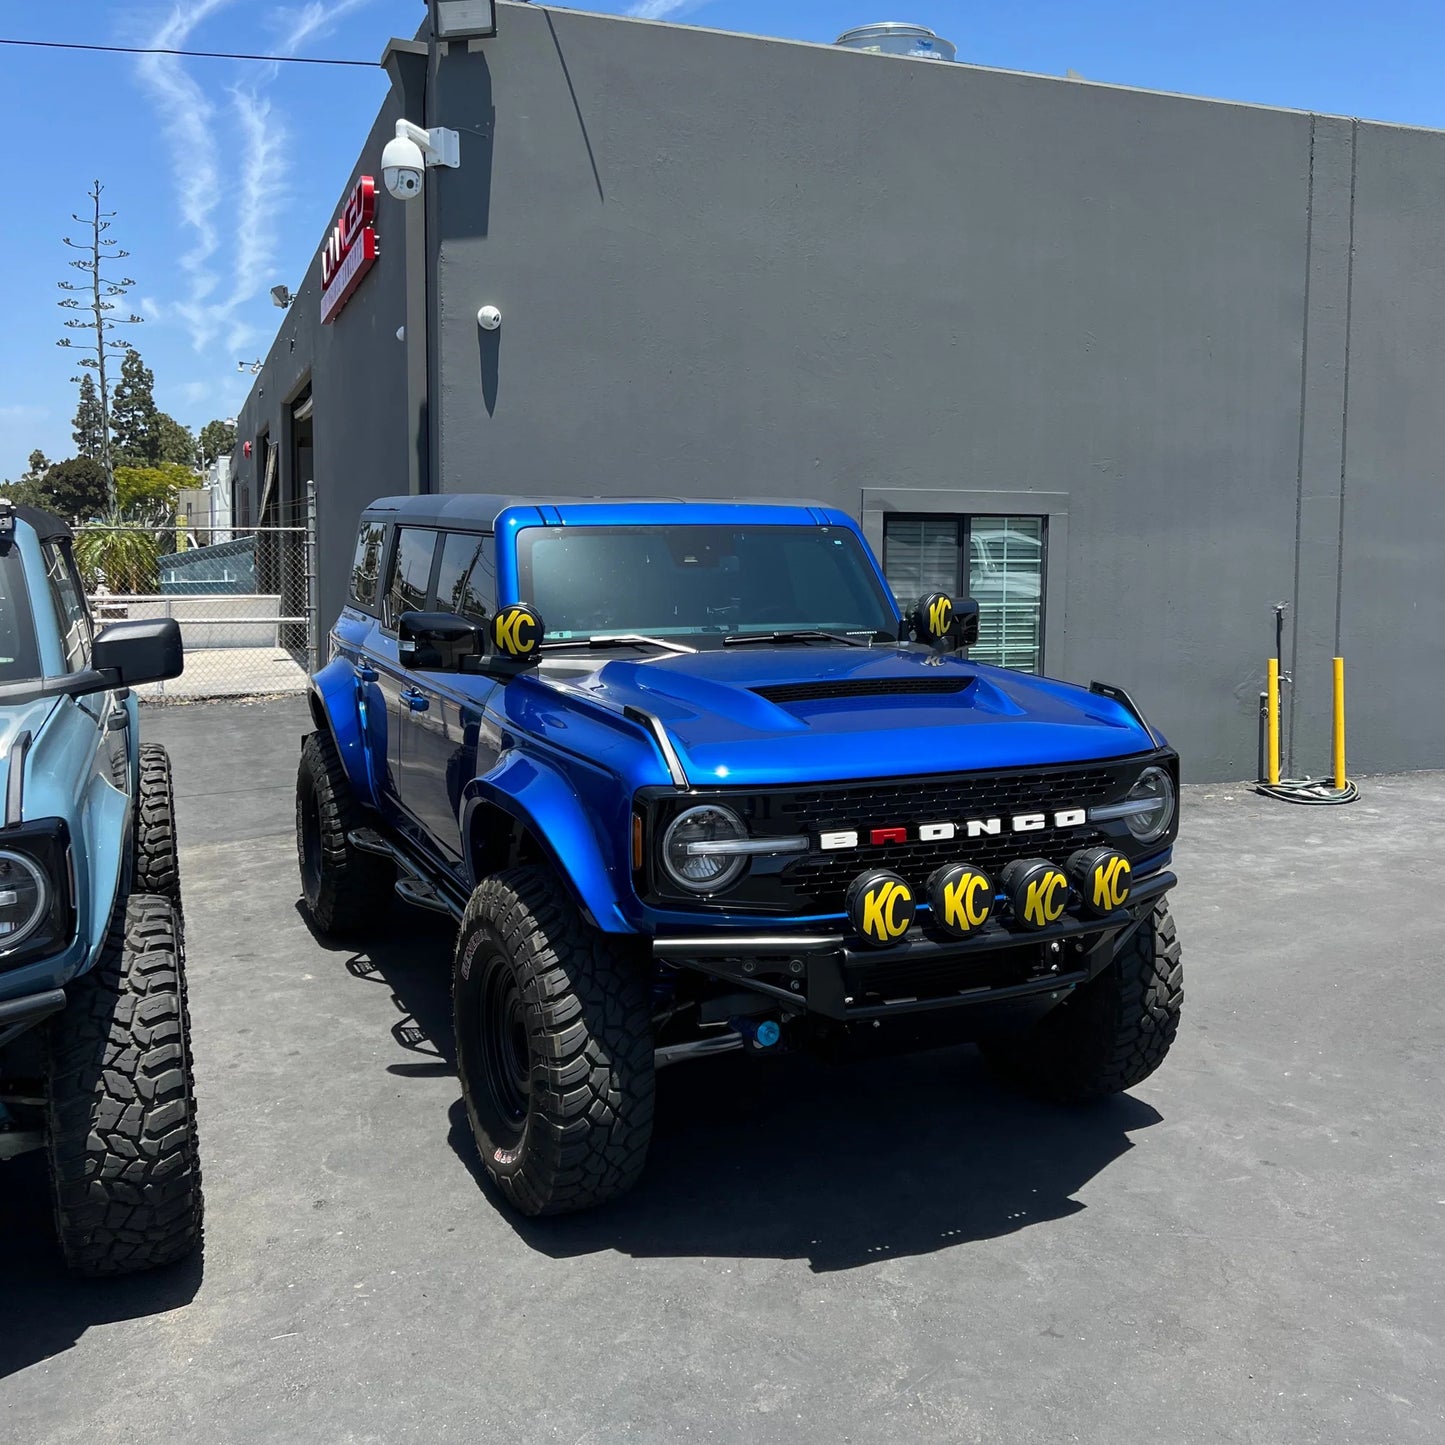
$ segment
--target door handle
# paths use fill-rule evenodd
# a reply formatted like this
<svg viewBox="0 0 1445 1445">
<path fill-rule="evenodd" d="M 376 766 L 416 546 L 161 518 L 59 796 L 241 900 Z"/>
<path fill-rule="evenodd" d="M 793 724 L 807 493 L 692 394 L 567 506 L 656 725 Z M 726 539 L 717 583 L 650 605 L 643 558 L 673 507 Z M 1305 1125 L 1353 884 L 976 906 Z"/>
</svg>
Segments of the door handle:
<svg viewBox="0 0 1445 1445">
<path fill-rule="evenodd" d="M 357 677 L 361 682 L 368 683 L 377 681 L 379 674 L 367 659 L 362 658 L 357 663 L 355 669 Z"/>
<path fill-rule="evenodd" d="M 400 698 L 412 712 L 423 712 L 429 709 L 429 701 L 425 695 L 413 688 L 406 688 L 400 694 Z"/>
</svg>

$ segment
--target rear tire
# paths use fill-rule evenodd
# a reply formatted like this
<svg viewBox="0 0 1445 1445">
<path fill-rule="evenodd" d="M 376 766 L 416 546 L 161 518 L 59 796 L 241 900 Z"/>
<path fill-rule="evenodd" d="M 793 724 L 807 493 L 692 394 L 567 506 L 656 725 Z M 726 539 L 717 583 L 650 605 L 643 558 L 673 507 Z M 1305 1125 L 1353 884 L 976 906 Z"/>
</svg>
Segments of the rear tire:
<svg viewBox="0 0 1445 1445">
<path fill-rule="evenodd" d="M 1118 951 L 1105 970 L 1046 1015 L 1023 1037 L 994 1039 L 981 1045 L 984 1056 L 1000 1078 L 1032 1095 L 1059 1102 L 1085 1102 L 1126 1091 L 1153 1073 L 1162 1063 L 1176 1037 L 1183 1002 L 1181 952 L 1168 904 L 1161 901 Z"/>
<path fill-rule="evenodd" d="M 340 759 L 329 735 L 323 731 L 310 734 L 304 741 L 297 777 L 296 820 L 298 860 L 305 906 L 318 932 L 328 935 L 355 933 L 377 925 L 385 916 L 395 889 L 396 869 L 386 858 L 357 849 L 347 836 L 363 822 Z"/>
<path fill-rule="evenodd" d="M 654 1098 L 653 1044 L 648 991 L 643 968 L 619 943 L 585 925 L 549 870 L 519 866 L 488 878 L 473 892 L 459 932 L 454 969 L 454 1009 L 458 1065 L 469 1120 L 485 1167 L 510 1204 L 524 1215 L 554 1215 L 591 1208 L 625 1193 L 642 1172 L 651 1135 Z"/>
<path fill-rule="evenodd" d="M 47 1139 L 58 1239 L 69 1268 L 83 1275 L 119 1275 L 166 1264 L 190 1254 L 202 1241 L 203 1206 L 185 984 L 174 909 L 164 897 L 134 894 L 116 912 L 107 941 L 94 967 L 68 987 L 66 1008 L 52 1020 L 48 1032 Z"/>
<path fill-rule="evenodd" d="M 134 887 L 136 891 L 166 898 L 174 909 L 178 927 L 183 930 L 183 920 L 171 765 L 165 748 L 157 743 L 141 746 L 139 764 L 139 784 L 134 817 Z"/>
</svg>

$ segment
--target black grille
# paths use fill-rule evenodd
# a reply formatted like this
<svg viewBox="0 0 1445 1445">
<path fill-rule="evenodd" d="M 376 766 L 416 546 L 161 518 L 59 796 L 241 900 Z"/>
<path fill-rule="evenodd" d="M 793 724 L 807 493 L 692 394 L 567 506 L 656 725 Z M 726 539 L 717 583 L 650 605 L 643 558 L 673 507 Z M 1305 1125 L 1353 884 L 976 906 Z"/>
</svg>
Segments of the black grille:
<svg viewBox="0 0 1445 1445">
<path fill-rule="evenodd" d="M 792 837 L 836 830 L 857 830 L 866 841 L 868 829 L 1000 817 L 1006 830 L 1013 814 L 1052 812 L 1120 800 L 1138 775 L 1141 758 L 1084 766 L 945 775 L 756 793 L 718 795 L 743 816 L 751 835 Z M 1060 863 L 1075 849 L 1107 842 L 1133 856 L 1138 849 L 1121 823 L 1061 829 L 1049 828 L 941 842 L 917 842 L 754 858 L 745 877 L 722 898 L 687 900 L 690 907 L 751 908 L 769 912 L 842 914 L 848 884 L 867 867 L 885 867 L 900 873 L 920 894 L 930 872 L 945 863 L 967 860 L 997 876 L 1009 860 L 1040 855 Z"/>
<path fill-rule="evenodd" d="M 892 678 L 846 679 L 774 685 L 752 689 L 756 694 L 776 703 L 783 703 L 861 697 L 917 695 L 947 695 L 960 693 L 974 681 L 972 677 Z"/>
<path fill-rule="evenodd" d="M 810 898 L 815 906 L 827 912 L 842 912 L 848 884 L 866 867 L 881 867 L 896 872 L 913 887 L 919 899 L 928 876 L 945 863 L 965 861 L 988 872 L 996 881 L 1005 864 L 1019 857 L 1042 857 L 1061 863 L 1074 849 L 1104 843 L 1106 836 L 1094 828 L 1084 827 L 1060 830 L 1049 829 L 1021 834 L 1005 834 L 970 840 L 896 845 L 809 856 L 795 860 L 781 872 L 782 884 Z"/>
</svg>

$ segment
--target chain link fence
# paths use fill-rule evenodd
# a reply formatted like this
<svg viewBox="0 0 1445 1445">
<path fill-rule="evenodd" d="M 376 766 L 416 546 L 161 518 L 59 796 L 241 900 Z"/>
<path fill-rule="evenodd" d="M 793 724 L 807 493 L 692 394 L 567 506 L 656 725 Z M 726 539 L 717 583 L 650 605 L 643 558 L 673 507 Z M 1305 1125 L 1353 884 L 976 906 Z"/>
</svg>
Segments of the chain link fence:
<svg viewBox="0 0 1445 1445">
<path fill-rule="evenodd" d="M 275 695 L 305 691 L 307 674 L 315 668 L 314 533 L 306 527 L 118 526 L 87 524 L 75 529 L 75 552 L 98 628 L 116 620 L 173 617 L 180 623 L 186 664 L 181 677 L 136 689 L 142 700 L 172 702 Z"/>
</svg>

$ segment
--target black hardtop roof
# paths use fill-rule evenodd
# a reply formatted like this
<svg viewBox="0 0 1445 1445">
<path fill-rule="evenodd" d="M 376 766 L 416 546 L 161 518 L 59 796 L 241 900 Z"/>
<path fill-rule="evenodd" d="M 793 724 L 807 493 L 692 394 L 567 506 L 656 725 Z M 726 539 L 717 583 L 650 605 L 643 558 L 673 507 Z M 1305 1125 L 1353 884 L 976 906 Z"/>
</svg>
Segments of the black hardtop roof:
<svg viewBox="0 0 1445 1445">
<path fill-rule="evenodd" d="M 520 495 L 464 493 L 389 496 L 376 499 L 363 510 L 363 518 L 382 521 L 392 517 L 417 525 L 450 526 L 465 525 L 491 527 L 501 511 L 513 506 L 554 507 L 581 505 L 673 504 L 707 506 L 769 506 L 823 508 L 826 504 L 810 499 L 763 497 L 699 498 L 653 494 L 632 496 L 602 495 Z"/>
<path fill-rule="evenodd" d="M 7 504 L 4 499 L 0 499 L 0 505 L 8 505 L 16 519 L 29 525 L 43 541 L 72 540 L 73 534 L 70 525 L 57 515 L 42 509 L 26 505 Z"/>
</svg>

